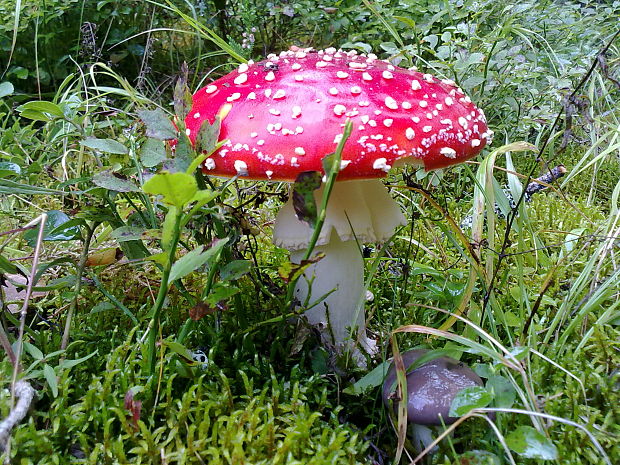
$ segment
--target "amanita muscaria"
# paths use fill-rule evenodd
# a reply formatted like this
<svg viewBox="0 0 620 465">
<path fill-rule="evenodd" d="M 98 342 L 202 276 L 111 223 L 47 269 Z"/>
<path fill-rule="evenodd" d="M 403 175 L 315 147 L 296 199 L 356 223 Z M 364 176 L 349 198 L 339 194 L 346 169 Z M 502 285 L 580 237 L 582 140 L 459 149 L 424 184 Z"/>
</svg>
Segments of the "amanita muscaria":
<svg viewBox="0 0 620 465">
<path fill-rule="evenodd" d="M 350 350 L 356 341 L 371 352 L 374 343 L 366 337 L 362 295 L 364 291 L 363 260 L 358 243 L 386 241 L 406 221 L 399 206 L 391 197 L 381 181 L 392 167 L 403 162 L 422 164 L 427 170 L 445 167 L 467 160 L 480 152 L 491 139 L 484 115 L 454 82 L 396 67 L 372 54 L 366 55 L 329 48 L 325 50 L 297 49 L 270 55 L 262 62 L 241 64 L 237 69 L 196 92 L 191 110 L 185 121 L 187 133 L 192 142 L 205 119 L 212 123 L 218 113 L 223 116 L 220 139 L 227 142 L 204 163 L 203 171 L 209 175 L 292 182 L 303 171 L 323 172 L 322 159 L 335 150 L 347 118 L 353 122 L 353 130 L 344 147 L 340 170 L 328 204 L 327 216 L 315 250 L 325 252 L 325 257 L 307 270 L 305 278 L 299 280 L 296 295 L 300 302 L 313 302 L 333 290 L 326 298 L 304 312 L 310 323 L 328 329 L 323 332 L 325 341 L 340 351 Z M 312 232 L 310 226 L 296 218 L 290 199 L 278 214 L 274 229 L 274 244 L 291 250 L 291 261 L 296 262 L 303 256 Z M 321 188 L 315 198 L 320 202 Z"/>
</svg>

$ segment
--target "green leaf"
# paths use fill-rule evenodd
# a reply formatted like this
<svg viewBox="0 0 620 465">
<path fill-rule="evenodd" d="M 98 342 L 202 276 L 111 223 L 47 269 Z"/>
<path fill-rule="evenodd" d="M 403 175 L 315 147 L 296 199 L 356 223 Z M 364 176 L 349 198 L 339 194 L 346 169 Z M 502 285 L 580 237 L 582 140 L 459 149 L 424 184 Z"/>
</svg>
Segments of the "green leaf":
<svg viewBox="0 0 620 465">
<path fill-rule="evenodd" d="M 4 98 L 5 97 L 12 94 L 14 91 L 14 87 L 11 82 L 6 81 L 0 83 L 0 98 Z"/>
<path fill-rule="evenodd" d="M 183 62 L 180 76 L 176 83 L 173 93 L 173 101 L 175 114 L 180 121 L 184 121 L 191 110 L 193 102 L 191 93 L 187 85 L 187 79 L 188 71 L 187 64 Z"/>
<path fill-rule="evenodd" d="M 163 346 L 165 346 L 184 359 L 188 361 L 193 361 L 189 349 L 183 345 L 177 342 L 173 341 L 165 341 Z"/>
<path fill-rule="evenodd" d="M 487 389 L 494 394 L 494 406 L 500 408 L 511 408 L 515 402 L 516 396 L 516 390 L 510 381 L 502 376 L 496 375 L 488 378 L 486 385 Z"/>
<path fill-rule="evenodd" d="M 231 285 L 227 283 L 216 283 L 212 288 L 209 294 L 206 299 L 206 302 L 214 306 L 220 302 L 226 300 L 241 291 L 238 287 Z"/>
<path fill-rule="evenodd" d="M 110 171 L 103 171 L 93 176 L 92 181 L 97 186 L 110 190 L 118 192 L 139 192 L 140 188 L 130 181 L 116 176 Z"/>
<path fill-rule="evenodd" d="M 35 121 L 41 121 L 48 122 L 52 120 L 52 118 L 48 115 L 44 113 L 38 111 L 30 110 L 24 110 L 19 112 L 21 117 Z"/>
<path fill-rule="evenodd" d="M 370 390 L 382 385 L 387 374 L 391 361 L 384 361 L 356 382 L 343 390 L 344 393 L 351 395 L 360 395 L 365 393 Z"/>
<path fill-rule="evenodd" d="M 161 244 L 164 251 L 169 251 L 173 243 L 179 209 L 171 205 L 164 219 L 162 227 L 162 231 Z"/>
<path fill-rule="evenodd" d="M 163 196 L 163 201 L 168 204 L 181 208 L 191 200 L 196 194 L 198 190 L 196 179 L 192 175 L 182 172 L 173 173 L 163 172 L 155 175 L 144 184 L 143 189 L 146 193 Z"/>
<path fill-rule="evenodd" d="M 65 195 L 66 193 L 60 190 L 49 189 L 41 187 L 24 184 L 13 181 L 6 179 L 0 179 L 0 194 L 13 194 L 36 195 Z"/>
<path fill-rule="evenodd" d="M 122 226 L 112 231 L 110 237 L 118 242 L 123 242 L 135 240 L 141 240 L 145 229 L 143 228 L 131 226 Z"/>
<path fill-rule="evenodd" d="M 205 250 L 204 246 L 199 247 L 189 252 L 174 263 L 171 270 L 168 281 L 168 284 L 187 275 L 212 260 L 216 258 L 219 253 L 229 240 L 227 238 L 216 241 L 210 248 Z"/>
<path fill-rule="evenodd" d="M 18 165 L 14 163 L 10 162 L 0 162 L 0 178 L 3 178 L 8 176 L 19 175 L 21 174 L 21 167 Z"/>
<path fill-rule="evenodd" d="M 188 137 L 183 133 L 179 138 L 175 147 L 173 162 L 173 172 L 187 172 L 192 163 L 194 156 L 194 152 L 192 148 L 191 143 Z M 187 174 L 193 174 L 192 172 Z"/>
<path fill-rule="evenodd" d="M 56 210 L 52 210 L 47 212 L 48 217 L 44 229 L 43 241 L 62 241 L 75 240 L 81 238 L 80 227 L 76 226 L 74 221 L 69 218 L 64 212 Z M 29 246 L 33 247 L 35 246 L 38 234 L 38 227 L 24 232 L 23 236 Z"/>
<path fill-rule="evenodd" d="M 150 168 L 155 167 L 166 159 L 166 152 L 164 144 L 159 140 L 152 138 L 148 138 L 141 148 L 140 155 L 140 160 L 143 166 Z"/>
<path fill-rule="evenodd" d="M 523 457 L 528 458 L 546 460 L 554 460 L 558 458 L 557 448 L 549 439 L 532 427 L 528 426 L 520 426 L 514 431 L 508 434 L 505 439 L 508 447 Z"/>
<path fill-rule="evenodd" d="M 117 154 L 128 154 L 128 149 L 124 145 L 119 142 L 112 139 L 103 139 L 88 137 L 80 143 L 86 147 L 106 153 Z"/>
<path fill-rule="evenodd" d="M 177 138 L 177 131 L 167 115 L 160 109 L 156 109 L 154 110 L 141 110 L 137 112 L 139 117 L 146 124 L 146 135 L 149 137 L 160 140 L 169 140 Z"/>
<path fill-rule="evenodd" d="M 30 354 L 35 360 L 41 360 L 44 358 L 44 354 L 37 347 L 30 343 L 24 342 L 23 344 L 24 350 Z"/>
<path fill-rule="evenodd" d="M 12 274 L 16 274 L 20 272 L 17 266 L 10 262 L 7 258 L 2 255 L 0 255 L 0 273 Z"/>
<path fill-rule="evenodd" d="M 204 189 L 197 192 L 194 196 L 189 202 L 196 202 L 199 204 L 203 205 L 209 202 L 217 197 L 221 192 L 215 192 L 208 189 Z"/>
<path fill-rule="evenodd" d="M 213 124 L 210 124 L 208 120 L 203 121 L 196 136 L 195 147 L 196 151 L 199 152 L 211 153 L 215 148 L 218 141 L 221 127 L 221 121 L 218 115 L 216 117 Z"/>
<path fill-rule="evenodd" d="M 483 408 L 489 405 L 493 398 L 490 392 L 481 386 L 470 386 L 459 391 L 453 400 L 450 408 L 449 415 L 452 417 L 459 417 L 464 415 L 474 408 Z"/>
<path fill-rule="evenodd" d="M 249 260 L 235 260 L 226 264 L 220 271 L 220 279 L 224 281 L 236 280 L 248 273 L 251 268 L 252 264 Z"/>
<path fill-rule="evenodd" d="M 59 367 L 65 369 L 69 369 L 89 359 L 98 353 L 98 350 L 95 350 L 95 351 L 88 355 L 79 359 L 63 360 L 60 362 Z"/>
<path fill-rule="evenodd" d="M 51 102 L 45 101 L 32 101 L 24 104 L 18 107 L 17 109 L 24 117 L 23 113 L 28 111 L 41 113 L 57 117 L 63 117 L 64 114 L 61 108 L 57 105 Z"/>
<path fill-rule="evenodd" d="M 293 186 L 293 206 L 298 219 L 307 223 L 314 229 L 318 216 L 316 201 L 313 192 L 321 186 L 321 174 L 316 171 L 305 171 L 298 175 Z"/>
<path fill-rule="evenodd" d="M 56 374 L 53 368 L 49 364 L 45 364 L 43 368 L 43 373 L 46 380 L 52 391 L 53 396 L 55 399 L 58 395 L 58 387 Z"/>
</svg>

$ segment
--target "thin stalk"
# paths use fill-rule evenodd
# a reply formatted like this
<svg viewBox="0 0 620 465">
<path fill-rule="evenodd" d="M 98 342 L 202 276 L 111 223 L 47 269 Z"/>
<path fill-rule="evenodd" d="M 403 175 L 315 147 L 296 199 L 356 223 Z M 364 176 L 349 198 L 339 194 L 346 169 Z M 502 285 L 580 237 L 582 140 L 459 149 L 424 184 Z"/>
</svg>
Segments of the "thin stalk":
<svg viewBox="0 0 620 465">
<path fill-rule="evenodd" d="M 152 317 L 148 330 L 149 331 L 148 348 L 148 357 L 149 371 L 151 375 L 155 373 L 155 366 L 156 362 L 155 353 L 157 336 L 159 332 L 161 312 L 166 297 L 168 293 L 169 285 L 168 281 L 174 261 L 176 250 L 180 237 L 180 229 L 183 213 L 180 208 L 175 216 L 173 235 L 172 240 L 169 246 L 168 257 L 165 266 L 163 270 L 161 283 L 156 300 L 151 311 Z"/>
<path fill-rule="evenodd" d="M 30 224 L 39 224 L 39 229 L 33 257 L 32 266 L 26 291 L 26 295 L 21 309 L 18 335 L 15 353 L 15 362 L 13 368 L 12 383 L 11 381 L 12 391 L 14 393 L 18 374 L 22 369 L 20 361 L 23 348 L 23 337 L 25 329 L 25 323 L 28 306 L 35 278 L 43 243 L 44 231 L 45 224 L 47 220 L 47 214 L 43 213 Z M 14 398 L 13 403 L 14 406 Z"/>
<path fill-rule="evenodd" d="M 96 222 L 91 225 L 86 225 L 86 229 L 87 231 L 82 250 L 76 271 L 76 281 L 74 289 L 74 296 L 69 308 L 66 321 L 60 348 L 64 350 L 67 348 L 71 326 L 72 318 L 77 306 L 82 281 L 82 277 L 88 256 L 89 246 L 95 230 L 99 223 Z"/>
</svg>

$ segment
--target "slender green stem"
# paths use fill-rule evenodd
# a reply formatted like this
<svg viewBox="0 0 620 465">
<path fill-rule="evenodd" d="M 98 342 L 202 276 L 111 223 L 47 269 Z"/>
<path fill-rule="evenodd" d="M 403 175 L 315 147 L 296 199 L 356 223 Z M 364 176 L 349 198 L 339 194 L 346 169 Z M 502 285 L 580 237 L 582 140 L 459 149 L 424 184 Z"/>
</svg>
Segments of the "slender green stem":
<svg viewBox="0 0 620 465">
<path fill-rule="evenodd" d="M 88 257 L 89 247 L 95 230 L 100 223 L 95 222 L 91 225 L 86 224 L 86 236 L 84 240 L 82 250 L 76 271 L 76 281 L 74 289 L 74 296 L 68 311 L 60 349 L 62 350 L 66 349 L 68 344 L 72 318 L 76 310 L 82 282 L 82 277 Z"/>
<path fill-rule="evenodd" d="M 328 201 L 339 171 L 340 167 L 341 156 L 344 146 L 350 135 L 352 130 L 352 122 L 347 118 L 342 136 L 339 142 L 333 157 L 331 166 L 329 170 L 325 187 L 317 220 L 303 260 L 309 259 L 315 247 L 326 218 Z M 289 304 L 293 301 L 293 295 L 298 278 L 290 281 L 287 291 L 286 303 Z"/>
<path fill-rule="evenodd" d="M 169 286 L 168 282 L 171 270 L 173 265 L 176 252 L 176 248 L 180 238 L 180 227 L 183 215 L 182 210 L 179 209 L 175 217 L 172 241 L 167 247 L 169 247 L 167 260 L 163 270 L 161 283 L 157 297 L 152 309 L 152 318 L 149 325 L 148 356 L 149 371 L 152 376 L 155 372 L 156 356 L 155 357 L 157 335 L 159 334 L 161 311 L 166 297 L 168 293 Z"/>
</svg>

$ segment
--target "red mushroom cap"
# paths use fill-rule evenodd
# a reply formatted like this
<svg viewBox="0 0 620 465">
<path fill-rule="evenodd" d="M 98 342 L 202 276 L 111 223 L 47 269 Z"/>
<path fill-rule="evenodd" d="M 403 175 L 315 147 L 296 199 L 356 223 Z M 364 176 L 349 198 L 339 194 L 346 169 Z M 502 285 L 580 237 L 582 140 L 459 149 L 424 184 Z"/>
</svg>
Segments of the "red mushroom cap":
<svg viewBox="0 0 620 465">
<path fill-rule="evenodd" d="M 220 140 L 228 139 L 225 145 L 204 162 L 204 170 L 210 174 L 224 176 L 238 175 L 253 179 L 269 179 L 291 181 L 302 171 L 322 171 L 322 158 L 335 150 L 347 118 L 353 122 L 353 131 L 343 150 L 339 180 L 359 179 L 383 177 L 397 160 L 407 158 L 412 163 L 423 163 L 426 169 L 436 169 L 464 161 L 478 154 L 490 140 L 493 132 L 488 129 L 484 114 L 452 81 L 440 80 L 430 75 L 396 67 L 371 55 L 358 55 L 355 51 L 343 52 L 332 48 L 316 52 L 309 49 L 282 52 L 258 63 L 242 64 L 239 68 L 198 91 L 193 97 L 193 106 L 185 122 L 189 137 L 194 142 L 198 130 L 205 119 L 212 123 L 220 110 L 224 109 Z"/>
</svg>

